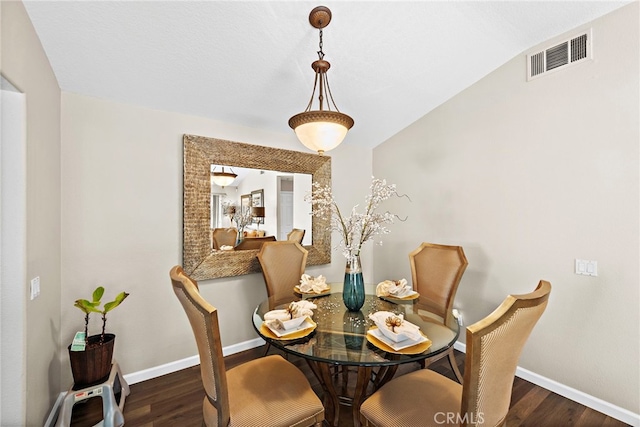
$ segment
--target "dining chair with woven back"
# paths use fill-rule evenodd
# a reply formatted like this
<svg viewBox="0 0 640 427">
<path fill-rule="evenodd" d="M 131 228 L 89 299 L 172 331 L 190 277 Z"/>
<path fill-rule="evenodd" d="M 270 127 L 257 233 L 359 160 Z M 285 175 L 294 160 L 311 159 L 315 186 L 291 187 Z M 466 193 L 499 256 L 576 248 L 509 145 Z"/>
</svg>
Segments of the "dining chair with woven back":
<svg viewBox="0 0 640 427">
<path fill-rule="evenodd" d="M 268 296 L 274 305 L 280 304 L 283 300 L 291 300 L 295 286 L 300 284 L 301 277 L 305 270 L 308 255 L 308 251 L 297 242 L 288 240 L 286 241 L 265 242 L 261 248 L 257 255 L 262 271 Z"/>
<path fill-rule="evenodd" d="M 220 250 L 222 246 L 235 246 L 237 238 L 237 228 L 215 228 L 212 232 L 213 249 Z"/>
<path fill-rule="evenodd" d="M 301 277 L 305 270 L 308 253 L 308 251 L 297 242 L 288 240 L 286 241 L 266 242 L 260 249 L 257 255 L 261 268 L 267 291 L 267 295 L 270 299 L 271 309 L 275 309 L 280 304 L 291 301 L 291 297 L 294 291 L 294 287 L 300 283 Z M 267 343 L 264 354 L 267 355 L 271 345 Z"/>
<path fill-rule="evenodd" d="M 458 320 L 452 316 L 453 305 L 458 286 L 465 271 L 468 263 L 462 247 L 429 243 L 424 242 L 409 255 L 413 287 L 420 295 L 416 308 L 424 307 L 429 312 L 440 316 L 446 325 Z M 454 347 L 451 347 L 448 351 L 427 359 L 420 363 L 422 367 L 426 367 L 430 363 L 447 356 L 449 362 L 458 381 L 462 383 L 463 378 L 455 359 Z"/>
<path fill-rule="evenodd" d="M 363 426 L 440 427 L 444 425 L 477 426 L 493 427 L 504 426 L 509 409 L 514 377 L 521 352 L 532 330 L 542 315 L 547 305 L 551 287 L 549 282 L 541 280 L 533 292 L 522 295 L 509 295 L 497 309 L 483 319 L 467 327 L 464 378 L 462 385 L 432 370 L 424 369 L 411 372 L 393 379 L 371 395 L 360 407 L 360 418 Z"/>
<path fill-rule="evenodd" d="M 304 229 L 300 229 L 294 228 L 287 235 L 287 240 L 291 241 L 295 241 L 301 244 L 305 234 L 305 230 Z"/>
<path fill-rule="evenodd" d="M 197 282 L 187 276 L 180 266 L 174 266 L 170 272 L 172 287 L 188 318 L 195 337 L 200 359 L 200 370 L 205 393 L 203 404 L 203 425 L 210 427 L 234 427 L 295 426 L 300 427 L 311 426 L 320 427 L 324 419 L 324 409 L 322 403 L 311 387 L 305 375 L 294 365 L 277 354 L 252 360 L 226 371 L 222 352 L 217 309 L 209 303 L 201 296 Z"/>
</svg>

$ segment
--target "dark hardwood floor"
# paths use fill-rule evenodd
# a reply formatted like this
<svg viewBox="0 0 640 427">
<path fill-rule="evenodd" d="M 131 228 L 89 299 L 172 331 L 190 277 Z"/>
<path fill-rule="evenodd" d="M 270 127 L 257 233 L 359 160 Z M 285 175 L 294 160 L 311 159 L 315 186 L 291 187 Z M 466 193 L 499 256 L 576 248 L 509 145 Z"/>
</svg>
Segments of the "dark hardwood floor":
<svg viewBox="0 0 640 427">
<path fill-rule="evenodd" d="M 199 365 L 183 370 L 129 386 L 132 393 L 126 398 L 124 410 L 126 427 L 163 427 L 167 426 L 194 427 L 202 427 L 202 402 L 204 395 L 201 383 Z M 514 381 L 511 406 L 506 422 L 509 427 L 567 427 L 571 426 L 588 427 L 622 427 L 626 424 L 516 377 Z M 101 399 L 96 397 L 75 406 L 71 426 L 93 426 L 102 419 Z M 227 369 L 263 355 L 265 347 L 259 347 L 254 349 L 226 357 Z M 314 390 L 321 396 L 321 387 L 304 360 L 290 356 L 289 360 L 294 363 L 307 375 Z M 454 380 L 451 369 L 445 359 L 441 359 L 428 367 Z M 349 407 L 341 407 L 340 427 L 353 427 Z M 418 364 L 408 364 L 400 367 L 396 376 L 418 369 Z M 456 351 L 456 357 L 462 369 L 464 359 L 464 354 Z M 355 375 L 350 375 L 351 379 L 355 380 Z"/>
</svg>

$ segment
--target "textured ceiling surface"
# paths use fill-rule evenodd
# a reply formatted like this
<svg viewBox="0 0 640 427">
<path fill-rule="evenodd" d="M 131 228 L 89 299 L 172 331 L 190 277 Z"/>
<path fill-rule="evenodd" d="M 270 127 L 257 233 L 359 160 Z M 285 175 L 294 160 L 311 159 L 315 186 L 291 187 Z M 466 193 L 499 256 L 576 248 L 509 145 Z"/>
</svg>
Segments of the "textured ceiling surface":
<svg viewBox="0 0 640 427">
<path fill-rule="evenodd" d="M 328 79 L 339 110 L 352 116 L 356 123 L 344 142 L 374 147 L 525 50 L 629 3 L 625 1 L 332 1 L 322 3 L 299 1 L 33 1 L 23 1 L 63 91 L 167 111 L 184 113 L 277 132 L 291 132 L 287 119 L 307 107 L 313 84 L 313 72 L 310 65 L 317 57 L 319 32 L 308 23 L 309 12 L 320 3 L 329 7 L 334 17 L 323 33 L 323 50 L 331 66 Z"/>
</svg>

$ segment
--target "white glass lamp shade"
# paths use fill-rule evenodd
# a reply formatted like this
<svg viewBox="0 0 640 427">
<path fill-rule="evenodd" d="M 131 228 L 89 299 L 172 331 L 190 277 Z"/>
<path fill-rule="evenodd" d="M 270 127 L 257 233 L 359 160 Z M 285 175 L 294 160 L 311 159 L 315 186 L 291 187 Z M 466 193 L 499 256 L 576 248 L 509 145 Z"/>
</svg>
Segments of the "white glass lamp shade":
<svg viewBox="0 0 640 427">
<path fill-rule="evenodd" d="M 233 173 L 221 172 L 213 172 L 211 175 L 211 181 L 215 184 L 219 186 L 224 187 L 229 185 L 233 182 L 237 175 Z"/>
<path fill-rule="evenodd" d="M 321 154 L 337 147 L 344 139 L 348 131 L 353 125 L 353 119 L 345 114 L 331 111 L 311 111 L 298 114 L 290 119 L 289 124 L 294 130 L 301 143 L 308 148 Z"/>
<path fill-rule="evenodd" d="M 347 133 L 348 129 L 341 125 L 329 122 L 313 122 L 298 126 L 295 130 L 296 135 L 302 144 L 311 150 L 321 153 L 334 149 L 343 141 Z"/>
</svg>

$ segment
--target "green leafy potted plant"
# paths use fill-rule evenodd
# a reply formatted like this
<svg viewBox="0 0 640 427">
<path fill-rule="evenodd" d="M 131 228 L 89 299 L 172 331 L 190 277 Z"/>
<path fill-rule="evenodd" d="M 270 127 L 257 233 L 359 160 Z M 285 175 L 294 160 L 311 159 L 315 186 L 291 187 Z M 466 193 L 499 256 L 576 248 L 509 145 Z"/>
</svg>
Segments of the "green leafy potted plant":
<svg viewBox="0 0 640 427">
<path fill-rule="evenodd" d="M 73 377 L 76 388 L 80 385 L 84 386 L 102 382 L 107 378 L 111 370 L 113 354 L 115 335 L 106 333 L 107 313 L 120 305 L 129 294 L 125 292 L 119 293 L 114 300 L 106 303 L 100 308 L 101 300 L 104 293 L 104 288 L 100 286 L 94 290 L 91 301 L 84 299 L 75 300 L 74 306 L 78 308 L 85 314 L 84 345 L 77 345 L 76 341 L 68 347 Z M 102 317 L 102 332 L 97 335 L 89 336 L 88 331 L 90 313 L 100 313 Z"/>
</svg>

